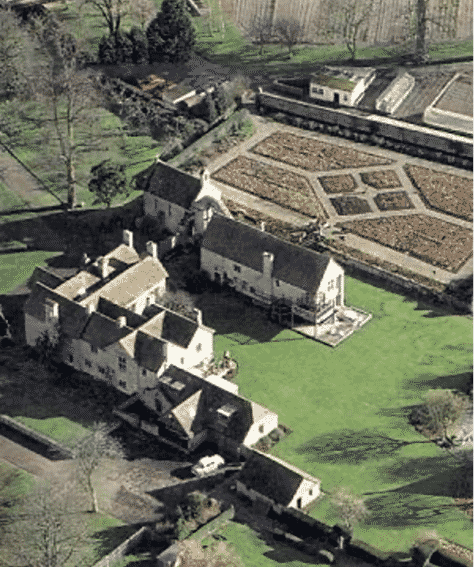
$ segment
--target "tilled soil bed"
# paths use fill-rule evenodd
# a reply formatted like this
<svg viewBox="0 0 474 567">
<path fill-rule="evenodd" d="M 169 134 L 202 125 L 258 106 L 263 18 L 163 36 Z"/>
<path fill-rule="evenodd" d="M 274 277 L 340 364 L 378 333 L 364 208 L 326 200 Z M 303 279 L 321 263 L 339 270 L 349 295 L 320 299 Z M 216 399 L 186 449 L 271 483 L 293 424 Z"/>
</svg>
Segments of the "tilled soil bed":
<svg viewBox="0 0 474 567">
<path fill-rule="evenodd" d="M 390 168 L 386 170 L 380 170 L 376 171 L 364 172 L 360 173 L 360 175 L 362 182 L 371 187 L 375 189 L 386 189 L 399 187 L 401 186 L 401 182 L 396 172 Z"/>
<path fill-rule="evenodd" d="M 360 236 L 379 243 L 438 267 L 456 273 L 461 267 L 472 255 L 472 230 L 432 217 L 422 214 L 405 215 L 340 223 L 344 229 Z"/>
<path fill-rule="evenodd" d="M 239 156 L 214 173 L 212 177 L 217 180 L 227 184 L 301 213 L 312 217 L 325 218 L 324 208 L 317 198 L 310 183 L 304 176 L 242 156 Z"/>
<path fill-rule="evenodd" d="M 299 136 L 286 132 L 278 131 L 256 144 L 250 151 L 309 171 L 325 171 L 339 169 L 392 164 L 392 160 L 356 150 L 352 148 L 332 144 L 307 137 Z"/>
<path fill-rule="evenodd" d="M 342 175 L 324 176 L 318 178 L 318 179 L 325 192 L 329 194 L 346 193 L 352 193 L 357 187 L 356 181 L 352 175 L 348 174 L 340 174 Z"/>
<path fill-rule="evenodd" d="M 374 197 L 374 201 L 376 204 L 379 210 L 383 211 L 394 210 L 399 210 L 415 208 L 405 191 L 395 191 L 391 192 L 380 193 Z"/>
<path fill-rule="evenodd" d="M 369 204 L 366 200 L 356 196 L 344 196 L 331 199 L 332 204 L 336 210 L 338 215 L 352 215 L 373 212 Z"/>
<path fill-rule="evenodd" d="M 472 179 L 467 178 L 445 172 L 435 171 L 425 167 L 413 165 L 406 165 L 405 170 L 413 184 L 419 192 L 422 199 L 428 207 L 465 220 L 473 221 L 473 184 Z"/>
</svg>

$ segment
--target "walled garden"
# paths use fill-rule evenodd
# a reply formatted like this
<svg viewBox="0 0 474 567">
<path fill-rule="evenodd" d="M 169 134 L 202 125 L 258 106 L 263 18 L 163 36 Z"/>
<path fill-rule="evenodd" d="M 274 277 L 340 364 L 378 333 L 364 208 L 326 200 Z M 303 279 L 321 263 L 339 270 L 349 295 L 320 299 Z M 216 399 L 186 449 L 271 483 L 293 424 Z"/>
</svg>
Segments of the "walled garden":
<svg viewBox="0 0 474 567">
<path fill-rule="evenodd" d="M 325 192 L 329 194 L 344 193 L 351 193 L 358 187 L 354 178 L 351 174 L 342 174 L 340 175 L 323 176 L 318 178 Z"/>
<path fill-rule="evenodd" d="M 357 150 L 351 148 L 328 143 L 312 138 L 300 136 L 291 133 L 279 131 L 274 133 L 255 145 L 251 151 L 257 154 L 265 156 L 311 172 L 379 165 L 393 164 L 393 160 Z"/>
<path fill-rule="evenodd" d="M 212 175 L 214 179 L 256 195 L 264 199 L 272 201 L 280 205 L 312 217 L 324 217 L 324 209 L 314 193 L 311 185 L 305 177 L 284 169 L 248 158 L 240 155 Z"/>
<path fill-rule="evenodd" d="M 404 216 L 397 216 L 366 220 L 359 220 L 339 224 L 342 228 L 358 235 L 419 259 L 430 264 L 455 273 L 472 256 L 472 230 L 432 217 L 422 214 L 412 214 Z"/>
<path fill-rule="evenodd" d="M 410 164 L 405 166 L 405 170 L 410 179 L 419 192 L 422 199 L 428 207 L 465 220 L 473 221 L 473 191 L 472 180 L 467 178 L 445 172 L 436 171 L 425 167 Z"/>
<path fill-rule="evenodd" d="M 391 188 L 400 187 L 401 185 L 400 179 L 395 171 L 391 169 L 385 169 L 387 170 L 382 170 L 366 172 L 361 172 L 360 175 L 361 179 L 365 184 L 370 186 L 375 189 L 386 189 Z"/>
<path fill-rule="evenodd" d="M 349 195 L 351 196 L 344 196 L 333 198 L 332 197 L 331 202 L 334 207 L 339 215 L 353 215 L 373 212 L 369 204 L 365 199 L 355 196 Z"/>
<path fill-rule="evenodd" d="M 414 208 L 413 204 L 405 191 L 395 191 L 393 192 L 388 192 L 380 193 L 374 197 L 374 201 L 376 204 L 379 210 L 383 211 L 398 210 L 409 209 Z"/>
</svg>

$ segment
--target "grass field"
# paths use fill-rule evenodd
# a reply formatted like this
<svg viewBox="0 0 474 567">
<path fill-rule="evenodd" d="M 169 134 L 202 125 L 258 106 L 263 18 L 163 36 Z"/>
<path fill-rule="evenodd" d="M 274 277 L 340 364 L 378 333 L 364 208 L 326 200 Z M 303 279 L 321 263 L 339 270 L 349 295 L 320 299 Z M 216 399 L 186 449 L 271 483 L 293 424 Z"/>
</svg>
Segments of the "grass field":
<svg viewBox="0 0 474 567">
<path fill-rule="evenodd" d="M 11 292 L 18 286 L 26 281 L 32 274 L 36 266 L 45 265 L 45 261 L 49 258 L 57 254 L 57 253 L 45 251 L 35 251 L 31 252 L 24 252 L 9 254 L 4 254 L 0 256 L 0 294 L 5 294 Z"/>
<path fill-rule="evenodd" d="M 472 360 L 472 322 L 469 318 L 431 311 L 398 295 L 346 277 L 346 302 L 373 313 L 373 320 L 334 350 L 287 330 L 281 330 L 263 318 L 261 325 L 255 309 L 224 300 L 220 318 L 217 303 L 208 312 L 203 306 L 204 322 L 217 330 L 215 341 L 216 354 L 228 349 L 239 363 L 238 383 L 240 393 L 278 413 L 280 421 L 295 431 L 274 449 L 273 453 L 322 480 L 322 490 L 327 493 L 339 485 L 347 486 L 356 493 L 367 497 L 373 516 L 356 530 L 355 536 L 382 549 L 404 551 L 410 547 L 418 529 L 435 529 L 443 536 L 467 546 L 472 547 L 472 522 L 454 507 L 449 484 L 458 471 L 453 460 L 432 443 L 427 443 L 407 422 L 407 413 L 429 388 L 465 388 L 469 382 Z M 335 520 L 324 498 L 311 514 L 332 524 Z"/>
<path fill-rule="evenodd" d="M 230 521 L 216 531 L 216 534 L 223 536 L 225 539 L 235 551 L 236 555 L 240 557 L 245 567 L 274 567 L 282 564 L 286 567 L 306 567 L 308 564 L 314 566 L 324 565 L 322 563 L 318 563 L 315 557 L 303 553 L 292 547 L 277 542 L 269 544 L 262 539 L 251 527 L 240 523 Z M 216 540 L 208 539 L 210 540 L 204 540 L 202 544 L 206 544 Z"/>
</svg>

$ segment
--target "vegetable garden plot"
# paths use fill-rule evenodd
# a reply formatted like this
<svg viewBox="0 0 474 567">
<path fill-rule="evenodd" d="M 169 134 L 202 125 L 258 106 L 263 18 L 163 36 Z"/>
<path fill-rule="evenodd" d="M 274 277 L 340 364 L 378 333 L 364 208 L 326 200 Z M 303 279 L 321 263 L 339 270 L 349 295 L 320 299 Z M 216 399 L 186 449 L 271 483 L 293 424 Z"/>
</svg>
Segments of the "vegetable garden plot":
<svg viewBox="0 0 474 567">
<path fill-rule="evenodd" d="M 396 191 L 390 192 L 380 193 L 374 197 L 374 201 L 376 204 L 379 210 L 383 211 L 394 210 L 400 210 L 414 208 L 413 204 L 405 191 Z"/>
<path fill-rule="evenodd" d="M 312 186 L 305 177 L 283 169 L 241 156 L 239 156 L 213 174 L 212 178 L 265 199 L 272 201 L 277 204 L 294 210 L 308 216 L 326 218 L 324 208 L 315 195 Z"/>
<path fill-rule="evenodd" d="M 343 175 L 324 176 L 318 178 L 325 192 L 330 194 L 343 193 L 352 193 L 357 187 L 356 181 L 352 175 L 348 174 L 341 174 Z"/>
<path fill-rule="evenodd" d="M 393 160 L 381 157 L 347 147 L 332 144 L 311 138 L 296 135 L 286 132 L 278 131 L 256 144 L 250 151 L 309 171 L 325 171 L 338 169 L 391 164 Z"/>
<path fill-rule="evenodd" d="M 401 182 L 397 174 L 394 170 L 388 169 L 386 170 L 381 170 L 368 172 L 364 172 L 360 173 L 360 175 L 362 182 L 371 187 L 375 189 L 385 189 L 392 188 L 401 187 Z"/>
<path fill-rule="evenodd" d="M 339 215 L 352 215 L 373 212 L 369 204 L 366 200 L 359 197 L 353 196 L 344 196 L 331 199 L 331 202 L 334 207 Z"/>
<path fill-rule="evenodd" d="M 423 214 L 408 215 L 387 217 L 378 219 L 362 220 L 340 223 L 344 229 L 360 236 L 384 245 L 433 265 L 455 273 L 472 256 L 472 230 Z"/>
<path fill-rule="evenodd" d="M 435 171 L 426 167 L 411 165 L 406 165 L 405 170 L 413 184 L 419 192 L 421 197 L 427 206 L 431 208 L 469 221 L 473 221 L 473 184 L 472 179 L 467 178 L 445 172 Z"/>
</svg>

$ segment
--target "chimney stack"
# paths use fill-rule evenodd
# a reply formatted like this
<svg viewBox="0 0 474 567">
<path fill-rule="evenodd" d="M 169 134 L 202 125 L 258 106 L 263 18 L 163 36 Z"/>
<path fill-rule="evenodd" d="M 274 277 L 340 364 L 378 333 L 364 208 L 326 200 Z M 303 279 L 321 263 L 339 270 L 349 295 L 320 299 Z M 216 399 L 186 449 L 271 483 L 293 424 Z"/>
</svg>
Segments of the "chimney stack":
<svg viewBox="0 0 474 567">
<path fill-rule="evenodd" d="M 274 258 L 274 254 L 273 254 L 269 252 L 263 252 L 263 275 L 267 277 L 272 277 L 273 267 Z"/>
<path fill-rule="evenodd" d="M 102 279 L 106 278 L 108 274 L 108 258 L 104 257 L 100 257 L 98 262 L 99 266 L 100 275 Z"/>
<path fill-rule="evenodd" d="M 194 308 L 193 311 L 196 316 L 197 324 L 200 326 L 202 326 L 202 312 L 200 309 Z"/>
<path fill-rule="evenodd" d="M 203 168 L 201 171 L 200 177 L 201 181 L 201 187 L 203 187 L 209 180 L 210 175 L 208 170 L 207 168 Z"/>
<path fill-rule="evenodd" d="M 89 316 L 95 311 L 95 307 L 93 303 L 90 303 L 86 305 L 87 313 Z"/>
<path fill-rule="evenodd" d="M 119 316 L 117 319 L 117 323 L 119 328 L 122 328 L 126 326 L 127 322 L 126 316 Z"/>
<path fill-rule="evenodd" d="M 266 226 L 264 221 L 261 221 L 260 224 L 260 230 L 263 232 L 265 232 L 265 226 Z"/>
<path fill-rule="evenodd" d="M 123 243 L 127 246 L 131 248 L 133 248 L 133 235 L 132 231 L 126 230 L 127 229 L 123 230 Z"/>
<path fill-rule="evenodd" d="M 147 253 L 155 259 L 158 259 L 157 246 L 157 245 L 155 242 L 149 241 L 146 243 L 146 247 Z"/>
</svg>

